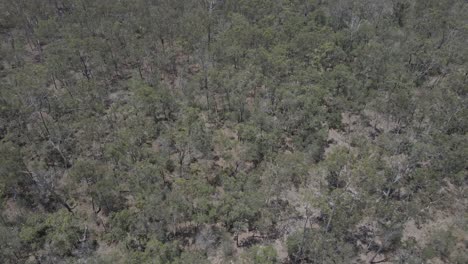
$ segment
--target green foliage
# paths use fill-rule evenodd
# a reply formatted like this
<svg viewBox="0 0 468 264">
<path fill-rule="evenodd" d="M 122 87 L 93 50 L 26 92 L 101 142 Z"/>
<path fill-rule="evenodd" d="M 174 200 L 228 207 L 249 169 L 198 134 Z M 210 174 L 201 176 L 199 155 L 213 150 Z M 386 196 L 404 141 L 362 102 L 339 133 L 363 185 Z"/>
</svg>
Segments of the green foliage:
<svg viewBox="0 0 468 264">
<path fill-rule="evenodd" d="M 186 263 L 182 261 L 187 258 L 187 253 L 183 255 L 184 259 L 181 260 L 179 259 L 180 251 L 175 243 L 162 243 L 156 240 L 152 239 L 146 243 L 146 249 L 142 252 L 137 251 L 130 253 L 126 260 L 127 263 L 136 263 L 134 262 L 143 263 Z M 195 257 L 199 257 L 194 253 L 194 260 L 196 264 L 197 258 Z"/>
<path fill-rule="evenodd" d="M 465 254 L 467 253 L 460 249 L 461 245 L 457 244 L 461 242 L 455 233 L 453 229 L 446 230 L 439 230 L 430 236 L 430 240 L 423 250 L 423 257 L 427 260 L 437 258 L 443 261 L 450 263 L 462 263 L 466 261 L 468 256 Z"/>
<path fill-rule="evenodd" d="M 17 255 L 21 250 L 21 243 L 20 239 L 18 235 L 18 230 L 9 226 L 1 224 L 0 227 L 0 258 L 6 263 L 15 263 L 17 260 Z"/>
<path fill-rule="evenodd" d="M 428 241 L 408 240 L 403 234 L 410 219 L 432 232 L 432 223 L 443 215 L 448 222 L 457 220 L 464 210 L 467 175 L 467 50 L 466 1 L 346 0 L 224 0 L 44 1 L 2 0 L 0 10 L 0 263 L 207 263 L 214 260 L 244 263 L 358 263 L 364 255 L 376 255 L 371 262 L 380 262 L 382 256 L 397 263 L 437 262 L 466 263 L 460 238 L 467 228 L 437 232 Z M 288 256 L 274 249 L 288 233 Z"/>
<path fill-rule="evenodd" d="M 277 254 L 275 249 L 271 246 L 254 246 L 250 248 L 248 253 L 243 257 L 242 263 L 269 264 L 271 264 L 278 263 Z"/>
<path fill-rule="evenodd" d="M 75 218 L 65 210 L 61 210 L 53 214 L 47 216 L 35 215 L 29 218 L 24 226 L 20 229 L 19 237 L 22 243 L 35 250 L 48 248 L 53 255 L 62 256 L 70 255 L 74 249 L 78 247 L 81 236 L 81 228 L 77 219 Z"/>
<path fill-rule="evenodd" d="M 329 233 L 324 233 L 312 229 L 310 230 L 305 230 L 305 233 L 299 232 L 295 233 L 288 237 L 287 244 L 289 257 L 294 261 L 300 263 L 348 263 L 350 259 L 356 255 L 352 244 L 350 244 Z"/>
<path fill-rule="evenodd" d="M 0 196 L 3 197 L 14 194 L 18 193 L 18 188 L 27 188 L 31 184 L 31 180 L 29 176 L 27 171 L 25 171 L 24 164 L 21 155 L 20 150 L 15 147 L 12 143 L 6 142 L 7 143 L 0 142 L 0 154 L 3 158 L 0 160 Z"/>
<path fill-rule="evenodd" d="M 161 120 L 169 120 L 174 118 L 175 113 L 178 109 L 177 101 L 175 99 L 169 88 L 162 84 L 159 84 L 155 86 L 150 86 L 139 80 L 131 79 L 130 87 L 135 93 L 136 104 L 137 109 L 140 109 L 146 112 L 149 116 L 153 117 L 154 121 L 157 122 Z"/>
</svg>

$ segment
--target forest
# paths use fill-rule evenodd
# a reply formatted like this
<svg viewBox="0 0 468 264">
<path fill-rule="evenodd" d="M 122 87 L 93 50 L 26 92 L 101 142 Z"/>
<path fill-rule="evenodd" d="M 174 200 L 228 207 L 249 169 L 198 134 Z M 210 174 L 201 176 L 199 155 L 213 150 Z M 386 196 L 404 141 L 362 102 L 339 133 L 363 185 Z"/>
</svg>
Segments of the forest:
<svg viewBox="0 0 468 264">
<path fill-rule="evenodd" d="M 348 264 L 353 263 L 468 264 L 468 2 L 464 0 L 0 0 L 0 263 L 9 264 L 147 264 Z"/>
</svg>

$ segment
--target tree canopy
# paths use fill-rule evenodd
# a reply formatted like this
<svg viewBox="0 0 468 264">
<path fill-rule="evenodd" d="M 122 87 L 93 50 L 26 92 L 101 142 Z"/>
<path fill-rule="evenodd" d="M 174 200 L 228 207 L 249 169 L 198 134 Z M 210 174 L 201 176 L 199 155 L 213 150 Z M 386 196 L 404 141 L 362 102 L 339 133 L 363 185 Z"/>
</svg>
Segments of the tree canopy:
<svg viewBox="0 0 468 264">
<path fill-rule="evenodd" d="M 468 103 L 468 3 L 462 0 L 275 0 L 134 0 L 130 1 L 90 0 L 1 0 L 0 5 L 0 263 L 450 263 L 467 263 Z"/>
</svg>

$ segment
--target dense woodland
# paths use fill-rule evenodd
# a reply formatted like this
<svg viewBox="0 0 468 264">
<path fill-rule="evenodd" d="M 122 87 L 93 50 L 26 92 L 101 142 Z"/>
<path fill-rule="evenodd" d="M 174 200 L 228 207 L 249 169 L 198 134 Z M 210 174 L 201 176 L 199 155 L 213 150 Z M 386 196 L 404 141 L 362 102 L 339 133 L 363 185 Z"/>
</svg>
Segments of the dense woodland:
<svg viewBox="0 0 468 264">
<path fill-rule="evenodd" d="M 0 0 L 0 263 L 162 263 L 181 264 L 228 263 L 468 263 L 468 95 L 468 3 L 464 0 L 69 0 Z"/>
</svg>

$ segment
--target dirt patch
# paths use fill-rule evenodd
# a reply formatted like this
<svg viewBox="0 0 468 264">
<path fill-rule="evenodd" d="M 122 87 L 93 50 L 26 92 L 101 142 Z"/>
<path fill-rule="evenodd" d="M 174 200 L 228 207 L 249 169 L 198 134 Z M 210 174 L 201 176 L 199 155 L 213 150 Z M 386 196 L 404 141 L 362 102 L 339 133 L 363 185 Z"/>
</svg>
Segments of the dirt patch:
<svg viewBox="0 0 468 264">
<path fill-rule="evenodd" d="M 17 206 L 17 203 L 12 199 L 8 199 L 7 201 L 6 199 L 4 210 L 3 209 L 2 215 L 9 221 L 14 221 L 23 214 L 21 208 L 22 207 Z"/>
<path fill-rule="evenodd" d="M 415 220 L 411 219 L 404 226 L 402 242 L 408 240 L 411 238 L 415 239 L 419 246 L 424 247 L 430 240 L 433 233 L 438 230 L 446 230 L 454 225 L 454 216 L 445 216 L 440 213 L 438 213 L 433 221 L 428 222 L 423 224 L 418 224 Z"/>
</svg>

